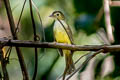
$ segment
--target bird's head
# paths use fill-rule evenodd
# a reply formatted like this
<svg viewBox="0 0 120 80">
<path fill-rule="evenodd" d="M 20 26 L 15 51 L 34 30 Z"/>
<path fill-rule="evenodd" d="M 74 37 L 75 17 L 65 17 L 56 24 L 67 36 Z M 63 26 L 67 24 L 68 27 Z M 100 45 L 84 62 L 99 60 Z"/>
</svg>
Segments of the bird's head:
<svg viewBox="0 0 120 80">
<path fill-rule="evenodd" d="M 55 11 L 49 16 L 54 18 L 56 19 L 63 20 L 65 19 L 65 18 L 62 12 L 60 11 Z"/>
</svg>

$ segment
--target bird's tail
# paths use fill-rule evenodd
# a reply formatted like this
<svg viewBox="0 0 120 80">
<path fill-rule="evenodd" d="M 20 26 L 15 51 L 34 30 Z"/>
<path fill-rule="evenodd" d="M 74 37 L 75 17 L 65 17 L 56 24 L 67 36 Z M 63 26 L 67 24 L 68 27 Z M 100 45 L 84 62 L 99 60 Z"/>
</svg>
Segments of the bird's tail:
<svg viewBox="0 0 120 80">
<path fill-rule="evenodd" d="M 66 71 L 67 74 L 71 74 L 75 69 L 74 63 L 72 57 L 71 51 L 69 51 L 69 52 L 65 54 L 66 67 L 67 70 Z"/>
</svg>

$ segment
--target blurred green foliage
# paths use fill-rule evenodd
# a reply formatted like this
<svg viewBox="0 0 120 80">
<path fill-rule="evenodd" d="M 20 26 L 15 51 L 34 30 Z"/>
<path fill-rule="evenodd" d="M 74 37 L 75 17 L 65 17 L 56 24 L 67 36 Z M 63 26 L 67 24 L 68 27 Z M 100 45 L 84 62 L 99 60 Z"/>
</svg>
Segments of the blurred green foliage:
<svg viewBox="0 0 120 80">
<path fill-rule="evenodd" d="M 58 10 L 62 11 L 65 15 L 67 23 L 69 24 L 72 30 L 75 44 L 83 45 L 87 45 L 91 44 L 92 45 L 96 45 L 103 44 L 101 40 L 98 37 L 96 33 L 99 28 L 104 27 L 104 20 L 102 16 L 102 20 L 99 23 L 100 26 L 96 26 L 92 24 L 94 24 L 94 21 L 99 10 L 102 6 L 102 0 L 33 0 L 37 7 L 38 7 L 42 20 L 43 24 L 43 28 L 45 29 L 45 33 L 46 41 L 49 42 L 54 42 L 53 31 L 54 20 L 48 17 L 53 11 Z M 40 49 L 39 50 L 39 57 L 38 55 L 39 60 L 38 67 L 37 80 L 54 80 L 63 73 L 65 65 L 64 58 L 65 57 L 60 57 L 55 49 L 46 49 L 46 51 L 45 52 Z M 20 40 L 33 40 L 33 32 L 32 27 L 30 14 L 29 7 L 29 2 L 27 1 L 20 24 L 20 26 L 18 34 Z M 117 53 L 114 55 L 117 55 L 117 59 L 115 56 L 115 67 L 118 68 L 114 70 L 117 71 L 105 77 L 106 78 L 101 78 L 100 71 L 101 73 L 101 66 L 104 61 L 104 60 L 109 54 L 105 56 L 101 55 L 98 55 L 96 65 L 97 65 L 95 69 L 95 76 L 96 80 L 120 80 L 119 76 L 120 72 L 120 67 L 119 69 L 120 64 L 118 64 L 119 62 L 119 56 Z M 10 64 L 7 66 L 10 77 L 10 80 L 22 80 L 22 77 L 20 68 L 15 51 L 13 47 L 12 53 L 10 57 Z M 32 78 L 34 69 L 34 49 L 28 48 L 22 48 L 22 50 L 25 60 L 29 74 L 30 78 Z M 111 14 L 112 22 L 115 27 L 115 43 L 120 43 L 120 37 L 118 37 L 119 32 L 120 28 L 120 23 L 119 8 L 113 9 L 112 7 Z M 12 10 L 15 21 L 16 25 L 17 24 L 24 0 L 10 0 Z M 41 40 L 43 36 L 42 31 L 40 24 L 39 19 L 35 10 L 36 9 L 33 9 L 34 12 L 34 16 L 36 24 L 37 29 L 37 33 L 40 37 Z M 79 57 L 88 52 L 84 52 L 82 51 L 80 52 L 75 52 L 73 58 L 75 62 Z M 1 18 L 7 18 L 4 6 L 3 6 L 1 7 L 0 8 L 0 16 L 4 16 Z M 86 58 L 80 61 L 76 66 L 78 67 L 87 57 Z M 85 66 L 84 70 L 86 68 Z"/>
</svg>

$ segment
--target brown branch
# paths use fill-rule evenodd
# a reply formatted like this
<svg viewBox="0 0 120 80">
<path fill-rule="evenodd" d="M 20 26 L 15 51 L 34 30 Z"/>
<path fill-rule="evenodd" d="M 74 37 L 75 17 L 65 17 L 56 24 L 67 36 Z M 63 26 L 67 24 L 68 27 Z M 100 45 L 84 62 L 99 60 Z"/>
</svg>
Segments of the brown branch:
<svg viewBox="0 0 120 80">
<path fill-rule="evenodd" d="M 0 45 L 8 46 L 17 47 L 27 47 L 31 48 L 29 47 L 34 48 L 34 47 L 41 48 L 58 48 L 67 49 L 75 51 L 97 51 L 101 49 L 104 49 L 105 52 L 116 52 L 120 51 L 120 45 L 73 45 L 60 43 L 51 42 L 53 43 L 47 42 L 43 42 L 35 41 L 37 42 L 31 41 L 29 41 L 25 40 L 27 41 L 19 40 L 12 40 L 1 38 L 0 39 Z"/>
<path fill-rule="evenodd" d="M 110 3 L 110 6 L 115 7 L 120 7 L 120 1 L 110 1 L 109 5 Z"/>
<path fill-rule="evenodd" d="M 104 6 L 104 8 L 105 18 L 106 28 L 109 41 L 112 43 L 114 42 L 114 40 L 112 28 L 110 17 L 110 13 L 109 0 L 104 0 L 104 4 L 103 2 Z"/>
<path fill-rule="evenodd" d="M 16 40 L 18 39 L 16 34 L 14 33 L 15 31 L 15 25 L 12 13 L 9 0 L 3 0 L 6 8 L 7 13 L 10 26 L 10 27 L 12 34 L 13 39 Z M 20 65 L 22 72 L 23 77 L 25 80 L 29 80 L 28 74 L 24 60 L 23 56 L 20 49 L 17 47 L 16 48 L 17 54 L 20 64 Z"/>
</svg>

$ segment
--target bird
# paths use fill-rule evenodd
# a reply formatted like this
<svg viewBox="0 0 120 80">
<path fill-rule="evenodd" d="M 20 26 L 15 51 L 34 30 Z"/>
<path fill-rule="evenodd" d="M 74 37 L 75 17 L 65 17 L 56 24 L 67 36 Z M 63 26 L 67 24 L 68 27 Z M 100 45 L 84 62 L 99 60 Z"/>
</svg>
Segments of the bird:
<svg viewBox="0 0 120 80">
<path fill-rule="evenodd" d="M 55 22 L 54 21 L 53 32 L 55 41 L 59 43 L 71 44 L 75 44 L 73 42 L 72 32 L 68 24 L 66 23 L 64 14 L 60 11 L 55 11 L 49 16 L 53 18 L 54 18 Z M 73 51 L 64 49 L 58 49 L 59 52 L 61 56 L 65 56 L 66 68 L 65 66 L 64 74 L 71 74 L 75 69 L 74 63 L 72 58 L 73 54 Z"/>
</svg>

